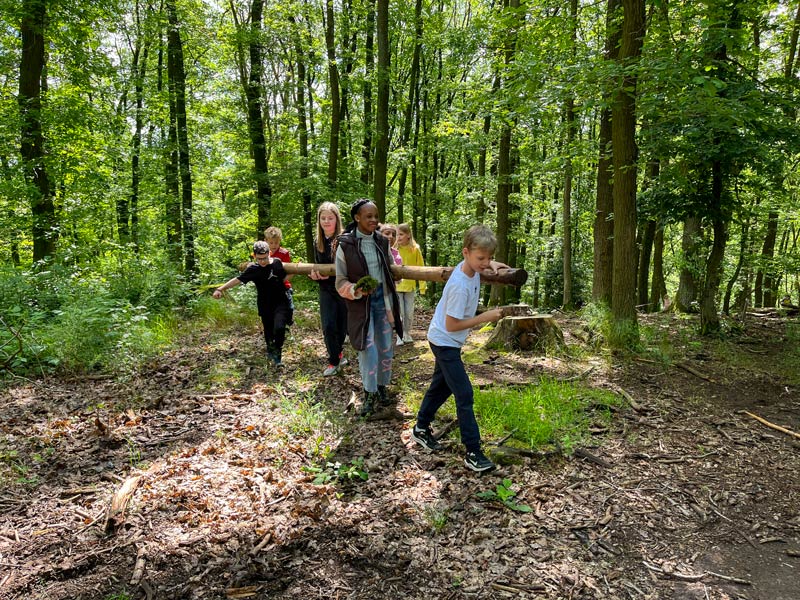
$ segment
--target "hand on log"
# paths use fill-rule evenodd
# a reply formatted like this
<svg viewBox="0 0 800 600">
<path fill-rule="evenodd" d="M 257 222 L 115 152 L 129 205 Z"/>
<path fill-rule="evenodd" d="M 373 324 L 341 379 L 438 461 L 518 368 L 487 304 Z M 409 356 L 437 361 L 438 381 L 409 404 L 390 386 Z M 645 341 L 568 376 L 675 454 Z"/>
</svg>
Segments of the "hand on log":
<svg viewBox="0 0 800 600">
<path fill-rule="evenodd" d="M 418 266 L 390 265 L 392 273 L 405 279 L 421 281 L 444 282 L 449 278 L 455 267 Z M 485 272 L 481 273 L 481 283 L 493 285 L 509 285 L 518 287 L 523 285 L 527 280 L 528 274 L 524 269 L 502 268 L 495 273 Z M 335 264 L 284 263 L 284 267 L 288 275 L 307 275 L 314 279 L 321 276 L 335 276 Z"/>
</svg>

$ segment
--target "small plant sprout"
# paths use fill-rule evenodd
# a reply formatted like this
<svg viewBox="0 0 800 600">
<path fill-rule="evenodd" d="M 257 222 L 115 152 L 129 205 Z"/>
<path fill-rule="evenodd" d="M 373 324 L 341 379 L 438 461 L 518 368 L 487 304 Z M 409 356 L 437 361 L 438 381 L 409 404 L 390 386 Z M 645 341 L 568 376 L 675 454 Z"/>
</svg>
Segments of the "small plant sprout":
<svg viewBox="0 0 800 600">
<path fill-rule="evenodd" d="M 339 462 L 326 462 L 325 467 L 311 466 L 302 467 L 305 471 L 315 475 L 312 483 L 316 485 L 323 485 L 331 483 L 336 483 L 340 481 L 350 481 L 359 480 L 366 481 L 369 476 L 364 467 L 364 461 L 363 457 L 357 457 L 347 464 L 343 464 Z"/>
<path fill-rule="evenodd" d="M 505 478 L 501 483 L 497 484 L 494 490 L 489 490 L 482 492 L 476 494 L 479 499 L 486 501 L 494 501 L 499 502 L 512 510 L 519 512 L 532 512 L 531 507 L 527 505 L 516 503 L 514 499 L 517 493 L 513 488 L 513 484 L 511 479 Z"/>
</svg>

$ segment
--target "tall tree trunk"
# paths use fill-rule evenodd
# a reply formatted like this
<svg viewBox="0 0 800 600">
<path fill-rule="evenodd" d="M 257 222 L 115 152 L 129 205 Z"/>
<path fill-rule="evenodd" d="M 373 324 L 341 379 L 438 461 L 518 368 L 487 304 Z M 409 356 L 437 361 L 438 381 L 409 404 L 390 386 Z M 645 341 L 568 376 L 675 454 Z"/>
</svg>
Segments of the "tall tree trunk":
<svg viewBox="0 0 800 600">
<path fill-rule="evenodd" d="M 663 269 L 664 229 L 663 224 L 659 223 L 657 226 L 654 239 L 653 264 L 653 268 L 650 301 L 650 310 L 657 311 L 661 309 L 663 299 L 666 297 L 667 293 Z"/>
<path fill-rule="evenodd" d="M 622 337 L 618 342 L 625 343 L 635 332 L 629 327 L 636 324 L 635 294 L 636 232 L 636 218 L 637 149 L 635 140 L 636 118 L 636 75 L 630 72 L 629 67 L 640 57 L 644 34 L 644 0 L 622 0 L 623 13 L 622 35 L 618 61 L 628 72 L 621 77 L 616 90 L 612 108 L 612 121 L 614 226 L 613 270 L 611 311 Z"/>
<path fill-rule="evenodd" d="M 130 240 L 133 244 L 135 252 L 139 252 L 139 209 L 140 157 L 144 116 L 143 112 L 144 96 L 143 92 L 149 49 L 149 41 L 145 32 L 139 32 L 140 37 L 135 54 L 138 59 L 139 47 L 142 47 L 140 65 L 135 58 L 132 71 L 135 75 L 135 126 L 132 143 L 131 170 L 130 219 Z"/>
<path fill-rule="evenodd" d="M 646 221 L 641 229 L 639 244 L 640 250 L 637 265 L 638 276 L 637 283 L 637 306 L 642 307 L 647 313 L 658 309 L 658 304 L 649 305 L 648 283 L 650 274 L 651 257 L 656 234 L 657 224 L 656 220 L 651 218 Z M 660 173 L 660 161 L 656 159 L 647 161 L 646 168 L 645 181 L 644 185 L 648 187 L 655 185 Z"/>
<path fill-rule="evenodd" d="M 409 82 L 408 103 L 405 111 L 400 146 L 405 149 L 410 139 L 414 113 L 417 109 L 418 99 L 418 82 L 423 33 L 422 0 L 416 0 L 415 9 L 415 40 Z M 404 163 L 401 169 L 398 185 L 397 216 L 398 222 L 404 222 L 404 200 L 408 166 Z M 416 147 L 411 149 L 412 154 L 416 153 Z"/>
<path fill-rule="evenodd" d="M 716 297 L 722 277 L 724 253 L 727 240 L 727 228 L 722 212 L 722 202 L 723 186 L 722 167 L 719 161 L 715 161 L 712 166 L 712 190 L 711 207 L 712 228 L 714 236 L 712 248 L 707 261 L 704 285 L 700 301 L 700 319 L 701 333 L 706 334 L 718 331 L 721 326 L 717 309 Z"/>
<path fill-rule="evenodd" d="M 676 311 L 684 313 L 692 311 L 692 303 L 697 300 L 698 288 L 698 283 L 700 276 L 700 259 L 699 255 L 702 237 L 701 218 L 695 215 L 689 215 L 684 220 L 681 246 L 682 255 L 679 279 L 679 285 L 674 304 Z"/>
<path fill-rule="evenodd" d="M 264 229 L 272 224 L 271 206 L 272 192 L 268 168 L 268 150 L 266 141 L 263 109 L 262 105 L 263 87 L 263 66 L 261 50 L 262 44 L 262 24 L 264 0 L 252 0 L 250 11 L 250 29 L 248 40 L 250 70 L 245 91 L 247 103 L 247 113 L 248 131 L 254 166 L 254 176 L 256 187 L 257 221 L 256 237 L 260 238 Z"/>
<path fill-rule="evenodd" d="M 610 109 L 605 108 L 601 111 L 599 131 L 599 153 L 597 173 L 595 216 L 593 226 L 593 244 L 594 242 L 592 297 L 595 302 L 600 302 L 610 306 L 612 297 L 613 243 L 614 226 L 613 222 L 612 155 L 612 115 Z M 604 56 L 606 61 L 616 60 L 621 32 L 618 22 L 618 11 L 622 0 L 608 0 L 607 6 L 605 51 Z"/>
<path fill-rule="evenodd" d="M 777 236 L 779 215 L 777 210 L 771 210 L 768 215 L 766 232 L 761 252 L 761 266 L 757 272 L 755 284 L 755 307 L 768 306 L 774 306 L 775 295 L 773 290 L 774 284 L 774 268 L 773 264 L 774 252 Z"/>
<path fill-rule="evenodd" d="M 195 247 L 193 217 L 193 196 L 190 163 L 186 106 L 186 88 L 183 49 L 180 37 L 180 29 L 174 0 L 167 0 L 166 5 L 168 16 L 168 73 L 170 84 L 170 91 L 174 95 L 177 139 L 179 173 L 181 189 L 181 222 L 183 238 L 183 247 L 184 267 L 187 274 L 193 278 L 197 275 L 197 265 L 195 255 Z"/>
<path fill-rule="evenodd" d="M 376 34 L 378 51 L 377 74 L 376 141 L 375 153 L 374 182 L 373 198 L 381 218 L 385 218 L 386 212 L 386 195 L 387 169 L 389 145 L 389 112 L 390 58 L 388 23 L 389 17 L 389 0 L 376 0 Z"/>
<path fill-rule="evenodd" d="M 368 0 L 368 10 L 366 22 L 365 59 L 365 69 L 363 99 L 364 125 L 364 139 L 362 145 L 362 163 L 361 180 L 365 186 L 369 186 L 373 179 L 372 167 L 373 163 L 373 134 L 374 130 L 372 116 L 372 88 L 371 79 L 374 66 L 374 53 L 375 13 L 375 0 Z"/>
<path fill-rule="evenodd" d="M 312 200 L 309 185 L 309 162 L 308 133 L 306 111 L 305 87 L 306 77 L 305 50 L 302 43 L 301 33 L 296 26 L 294 17 L 290 16 L 289 21 L 295 29 L 294 38 L 295 43 L 296 65 L 295 79 L 296 89 L 296 106 L 298 125 L 298 142 L 300 154 L 300 181 L 302 188 L 304 234 L 306 257 L 309 262 L 315 262 Z"/>
<path fill-rule="evenodd" d="M 331 120 L 328 161 L 328 181 L 330 186 L 335 189 L 337 178 L 339 150 L 339 140 L 341 121 L 341 109 L 339 75 L 335 49 L 335 34 L 334 5 L 333 0 L 326 0 L 325 17 L 325 35 L 328 64 L 329 84 L 329 89 L 331 104 Z"/>
<path fill-rule="evenodd" d="M 643 228 L 638 263 L 637 267 L 638 271 L 637 288 L 637 306 L 642 307 L 646 312 L 650 312 L 654 309 L 649 305 L 649 293 L 648 284 L 650 276 L 650 266 L 657 225 L 656 221 L 652 219 L 648 219 Z"/>
<path fill-rule="evenodd" d="M 747 252 L 750 220 L 749 214 L 746 215 L 742 214 L 741 219 L 740 244 L 739 254 L 734 272 L 730 278 L 726 287 L 723 304 L 723 311 L 726 315 L 730 315 L 730 304 L 733 288 L 738 279 L 745 261 Z"/>
<path fill-rule="evenodd" d="M 20 152 L 26 181 L 31 185 L 30 198 L 32 221 L 33 261 L 38 261 L 55 254 L 58 232 L 58 224 L 50 181 L 45 162 L 44 139 L 42 127 L 42 81 L 46 68 L 45 40 L 47 0 L 23 0 L 21 10 L 21 52 L 18 101 L 20 112 Z"/>
<path fill-rule="evenodd" d="M 509 199 L 512 186 L 512 132 L 515 126 L 515 119 L 507 115 L 502 122 L 498 145 L 496 202 L 497 218 L 496 232 L 498 243 L 496 254 L 497 260 L 507 264 L 509 259 L 510 215 L 510 208 Z M 514 77 L 510 70 L 515 58 L 518 24 L 514 20 L 506 35 L 504 53 L 504 60 L 506 77 L 503 83 L 508 89 Z M 510 14 L 509 19 L 520 18 L 513 14 L 519 7 L 519 0 L 504 0 L 504 12 Z M 503 304 L 505 296 L 504 291 L 497 287 L 491 291 L 493 304 Z"/>
<path fill-rule="evenodd" d="M 476 217 L 477 221 L 483 223 L 486 210 L 485 194 L 486 190 L 487 159 L 489 134 L 491 130 L 491 111 L 487 110 L 483 124 L 483 136 L 481 143 L 479 154 L 477 175 L 478 179 L 479 191 L 477 195 L 476 210 Z M 495 76 L 492 88 L 492 96 L 495 97 L 496 93 L 500 90 L 501 82 L 500 74 L 498 72 Z"/>
<path fill-rule="evenodd" d="M 562 236 L 563 306 L 566 310 L 573 308 L 572 285 L 572 241 L 571 218 L 574 141 L 576 133 L 575 98 L 570 93 L 565 102 L 566 150 L 564 168 L 564 182 L 562 216 Z M 570 10 L 569 14 L 570 24 L 570 47 L 571 61 L 575 63 L 576 53 L 577 29 L 577 0 L 570 0 Z"/>
<path fill-rule="evenodd" d="M 168 93 L 169 115 L 168 130 L 165 148 L 166 157 L 164 162 L 165 174 L 165 190 L 166 238 L 169 257 L 173 264 L 183 266 L 182 230 L 180 188 L 178 176 L 179 168 L 178 163 L 177 114 L 175 96 L 168 81 Z M 158 65 L 158 90 L 163 91 L 163 75 L 164 71 L 163 58 L 163 37 L 160 41 Z"/>
</svg>

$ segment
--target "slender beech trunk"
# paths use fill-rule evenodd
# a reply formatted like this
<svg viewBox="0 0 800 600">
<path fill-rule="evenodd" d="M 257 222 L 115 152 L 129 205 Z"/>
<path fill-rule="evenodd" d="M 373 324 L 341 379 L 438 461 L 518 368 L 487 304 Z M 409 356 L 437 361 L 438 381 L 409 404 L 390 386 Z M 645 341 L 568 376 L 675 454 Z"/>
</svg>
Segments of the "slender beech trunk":
<svg viewBox="0 0 800 600">
<path fill-rule="evenodd" d="M 512 186 L 512 133 L 515 126 L 515 119 L 507 115 L 502 123 L 498 145 L 496 206 L 497 214 L 497 221 L 496 232 L 498 243 L 496 254 L 497 260 L 507 264 L 509 259 L 510 215 L 510 208 L 509 199 Z M 511 73 L 511 66 L 515 59 L 517 35 L 517 25 L 515 21 L 508 31 L 505 39 L 504 60 L 506 78 L 503 82 L 504 87 L 510 88 L 514 77 Z M 492 300 L 494 304 L 503 304 L 505 296 L 503 289 L 497 288 L 492 290 Z M 505 0 L 503 10 L 511 14 L 519 9 L 519 0 Z M 514 15 L 508 18 L 513 19 Z"/>
<path fill-rule="evenodd" d="M 334 4 L 333 0 L 326 0 L 325 16 L 325 35 L 328 64 L 329 84 L 329 90 L 331 105 L 331 122 L 329 142 L 328 165 L 328 181 L 330 186 L 335 189 L 337 178 L 339 150 L 339 140 L 341 124 L 341 109 L 339 76 L 335 48 L 335 35 Z"/>
<path fill-rule="evenodd" d="M 635 140 L 636 118 L 636 96 L 637 76 L 628 70 L 640 57 L 644 34 L 644 0 L 622 0 L 623 14 L 622 35 L 618 61 L 627 71 L 619 80 L 612 107 L 612 140 L 614 173 L 613 182 L 614 212 L 614 235 L 612 293 L 611 311 L 621 337 L 618 341 L 625 344 L 634 333 L 628 325 L 636 323 L 635 294 L 636 275 L 635 266 L 637 256 L 635 239 L 636 221 L 637 148 Z"/>
<path fill-rule="evenodd" d="M 42 127 L 42 82 L 46 67 L 45 38 L 47 16 L 45 0 L 23 0 L 20 10 L 21 57 L 20 62 L 18 103 L 20 111 L 20 153 L 23 164 L 25 178 L 30 186 L 30 200 L 32 220 L 33 262 L 38 261 L 55 254 L 58 235 L 58 225 L 50 179 L 45 164 L 44 137 Z"/>
<path fill-rule="evenodd" d="M 170 84 L 170 90 L 174 96 L 179 174 L 181 190 L 181 221 L 183 240 L 183 249 L 184 267 L 187 274 L 193 278 L 197 275 L 197 265 L 195 255 L 195 247 L 193 217 L 193 197 L 189 150 L 186 108 L 186 88 L 183 49 L 180 34 L 180 28 L 174 0 L 167 0 L 166 5 L 168 16 L 168 73 Z"/>
<path fill-rule="evenodd" d="M 656 229 L 653 246 L 653 268 L 651 288 L 650 305 L 651 310 L 656 311 L 661 310 L 663 299 L 667 296 L 667 292 L 663 269 L 664 229 L 664 224 L 658 223 Z"/>
<path fill-rule="evenodd" d="M 410 139 L 414 113 L 417 109 L 418 99 L 418 83 L 423 31 L 422 6 L 422 0 L 416 0 L 415 9 L 415 41 L 409 80 L 408 104 L 405 111 L 400 144 L 402 148 L 406 148 Z M 398 222 L 404 222 L 404 199 L 408 168 L 405 163 L 401 169 L 398 185 L 397 216 Z M 412 156 L 417 151 L 414 146 L 411 150 Z"/>
<path fill-rule="evenodd" d="M 262 25 L 264 0 L 252 0 L 250 11 L 250 33 L 248 40 L 250 70 L 245 92 L 247 103 L 247 113 L 248 131 L 254 166 L 254 176 L 256 187 L 257 219 L 256 237 L 260 238 L 264 229 L 272 224 L 271 211 L 272 192 L 268 168 L 268 151 L 265 133 L 264 115 L 262 106 L 263 88 L 262 33 Z"/>
<path fill-rule="evenodd" d="M 361 179 L 364 186 L 369 186 L 373 179 L 373 131 L 372 106 L 372 87 L 371 80 L 374 64 L 375 5 L 375 0 L 368 0 L 369 5 L 366 22 L 365 59 L 365 71 L 363 96 L 364 130 L 364 137 L 362 145 L 362 162 Z"/>
<path fill-rule="evenodd" d="M 679 281 L 679 285 L 674 304 L 676 311 L 686 313 L 692 309 L 692 303 L 697 300 L 698 288 L 698 282 L 700 278 L 700 258 L 699 254 L 702 236 L 701 218 L 695 215 L 689 215 L 684 220 L 681 245 L 682 253 Z"/>
<path fill-rule="evenodd" d="M 741 215 L 741 220 L 740 243 L 739 254 L 734 272 L 727 283 L 723 304 L 723 313 L 730 316 L 730 304 L 733 288 L 738 279 L 746 259 L 748 243 L 750 220 L 749 214 L 745 215 Z"/>
<path fill-rule="evenodd" d="M 390 55 L 388 26 L 389 16 L 389 0 L 376 0 L 376 33 L 378 54 L 377 71 L 376 139 L 374 167 L 374 183 L 373 198 L 381 218 L 385 218 L 386 212 L 386 190 L 389 142 L 389 109 L 390 77 Z"/>
<path fill-rule="evenodd" d="M 649 305 L 649 291 L 648 284 L 650 276 L 651 255 L 652 255 L 657 225 L 656 221 L 652 219 L 648 219 L 645 223 L 642 229 L 642 233 L 638 263 L 637 267 L 638 271 L 637 286 L 637 306 L 642 307 L 646 312 L 650 312 L 655 309 Z"/>
<path fill-rule="evenodd" d="M 299 29 L 296 25 L 294 17 L 290 16 L 289 21 L 295 30 L 294 37 L 296 60 L 295 80 L 296 88 L 296 96 L 295 103 L 297 114 L 298 130 L 298 142 L 300 154 L 300 182 L 302 189 L 304 234 L 306 257 L 309 262 L 315 262 L 312 200 L 309 188 L 309 159 L 308 136 L 305 97 L 306 68 L 305 59 L 306 53 L 302 43 L 302 38 Z"/>
<path fill-rule="evenodd" d="M 711 209 L 712 229 L 714 237 L 711 251 L 707 260 L 703 290 L 700 300 L 700 326 L 702 335 L 720 330 L 720 322 L 717 308 L 716 297 L 722 277 L 724 253 L 727 240 L 727 225 L 722 213 L 722 205 L 723 183 L 722 167 L 719 161 L 715 161 L 712 166 L 712 188 Z"/>
<path fill-rule="evenodd" d="M 771 210 L 768 215 L 766 232 L 761 252 L 761 267 L 757 272 L 755 284 L 755 307 L 767 306 L 770 307 L 775 305 L 774 280 L 774 268 L 772 264 L 777 237 L 779 215 L 777 210 Z"/>
<path fill-rule="evenodd" d="M 593 275 L 592 294 L 593 300 L 610 306 L 612 296 L 613 242 L 614 226 L 613 222 L 612 155 L 612 115 L 610 109 L 604 108 L 601 113 L 598 139 L 599 145 L 599 153 L 597 173 L 595 215 L 593 227 Z M 622 0 L 608 0 L 607 6 L 605 51 L 604 56 L 606 61 L 616 60 L 621 32 L 618 22 L 618 11 Z"/>
<path fill-rule="evenodd" d="M 144 98 L 143 89 L 149 51 L 149 42 L 145 33 L 140 32 L 140 42 L 142 46 L 140 63 L 137 69 L 136 60 L 134 60 L 135 87 L 135 127 L 132 142 L 131 171 L 130 216 L 130 240 L 133 244 L 135 252 L 139 253 L 139 197 L 140 171 L 140 160 L 142 136 L 142 132 L 144 125 L 144 116 L 143 112 Z M 136 45 L 138 52 L 139 44 Z"/>
<path fill-rule="evenodd" d="M 487 110 L 483 124 L 483 135 L 479 152 L 477 176 L 478 180 L 479 192 L 476 207 L 476 217 L 477 221 L 482 223 L 484 221 L 486 209 L 486 189 L 487 159 L 489 139 L 489 134 L 491 130 L 491 111 Z M 500 75 L 496 74 L 493 82 L 492 91 L 493 98 L 500 89 L 501 83 Z"/>
<path fill-rule="evenodd" d="M 171 261 L 176 265 L 183 265 L 182 227 L 181 214 L 180 188 L 178 175 L 179 171 L 178 156 L 177 125 L 177 115 L 175 97 L 168 79 L 168 93 L 169 115 L 165 148 L 166 155 L 164 163 L 165 173 L 165 191 L 166 237 L 168 252 Z M 163 92 L 164 58 L 163 38 L 160 38 L 158 66 L 158 90 Z M 169 57 L 166 61 L 169 65 Z"/>
<path fill-rule="evenodd" d="M 571 92 L 565 101 L 566 149 L 564 165 L 564 182 L 562 216 L 562 253 L 563 291 L 562 304 L 566 310 L 573 308 L 572 285 L 572 232 L 571 228 L 573 173 L 573 165 L 574 143 L 576 132 L 575 100 Z M 572 63 L 576 58 L 577 20 L 577 0 L 570 0 L 570 51 Z"/>
</svg>

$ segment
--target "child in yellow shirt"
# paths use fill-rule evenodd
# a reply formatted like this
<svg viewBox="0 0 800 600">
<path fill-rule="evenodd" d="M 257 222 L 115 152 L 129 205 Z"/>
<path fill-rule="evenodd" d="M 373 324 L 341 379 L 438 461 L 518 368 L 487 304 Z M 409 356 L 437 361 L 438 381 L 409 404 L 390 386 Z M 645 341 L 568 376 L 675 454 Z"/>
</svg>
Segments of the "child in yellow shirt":
<svg viewBox="0 0 800 600">
<path fill-rule="evenodd" d="M 405 343 L 414 342 L 411 333 L 414 317 L 415 292 L 417 281 L 409 279 L 403 279 L 397 286 L 397 291 L 399 298 L 404 335 L 401 341 Z M 397 247 L 404 266 L 424 266 L 424 261 L 420 247 L 414 239 L 410 226 L 406 222 L 397 226 Z M 423 296 L 426 291 L 426 281 L 419 281 L 419 291 Z"/>
</svg>

